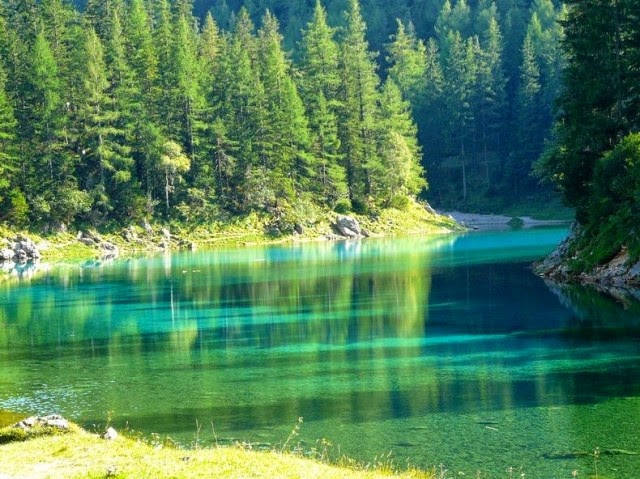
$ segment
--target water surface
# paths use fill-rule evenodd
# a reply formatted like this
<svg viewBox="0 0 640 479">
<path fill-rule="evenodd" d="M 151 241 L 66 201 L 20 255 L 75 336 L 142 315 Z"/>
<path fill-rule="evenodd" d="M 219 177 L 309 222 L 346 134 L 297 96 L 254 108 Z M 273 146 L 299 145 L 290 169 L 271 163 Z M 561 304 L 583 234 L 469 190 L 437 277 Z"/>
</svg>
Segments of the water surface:
<svg viewBox="0 0 640 479">
<path fill-rule="evenodd" d="M 184 444 L 203 443 L 222 442 L 245 441 L 268 448 L 284 443 L 300 416 L 304 422 L 294 442 L 309 451 L 324 437 L 340 452 L 367 462 L 391 450 L 396 461 L 426 467 L 443 464 L 453 475 L 462 472 L 473 477 L 479 469 L 491 477 L 508 477 L 507 467 L 540 478 L 570 478 L 574 469 L 583 477 L 594 472 L 594 458 L 588 455 L 599 447 L 598 471 L 617 478 L 637 478 L 640 467 L 638 432 L 640 428 L 640 306 L 629 299 L 623 304 L 591 290 L 550 286 L 530 272 L 530 262 L 548 253 L 567 231 L 554 228 L 423 238 L 385 239 L 184 253 L 125 261 L 99 267 L 60 267 L 29 283 L 0 285 L 0 409 L 36 413 L 59 412 L 89 427 L 103 427 L 109 417 L 115 427 L 168 436 Z"/>
</svg>

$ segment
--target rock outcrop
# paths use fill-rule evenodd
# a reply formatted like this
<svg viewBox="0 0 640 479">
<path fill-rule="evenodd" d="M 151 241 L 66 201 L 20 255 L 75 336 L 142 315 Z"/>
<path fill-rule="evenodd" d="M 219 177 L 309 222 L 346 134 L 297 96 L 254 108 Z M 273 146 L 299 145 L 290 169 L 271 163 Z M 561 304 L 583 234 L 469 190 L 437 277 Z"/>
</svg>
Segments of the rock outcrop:
<svg viewBox="0 0 640 479">
<path fill-rule="evenodd" d="M 89 231 L 78 231 L 77 238 L 80 242 L 88 246 L 99 248 L 102 252 L 102 257 L 106 259 L 111 259 L 119 257 L 119 248 L 114 244 L 103 239 L 97 232 Z"/>
<path fill-rule="evenodd" d="M 22 235 L 18 235 L 14 239 L 7 242 L 7 246 L 0 250 L 0 262 L 4 262 L 25 263 L 29 261 L 37 261 L 41 258 L 41 254 L 37 246 L 34 241 L 27 237 Z"/>
<path fill-rule="evenodd" d="M 356 219 L 350 216 L 339 216 L 333 226 L 337 233 L 344 237 L 349 238 L 357 238 L 365 236 L 359 223 Z"/>
<path fill-rule="evenodd" d="M 70 427 L 69 423 L 66 419 L 59 415 L 49 415 L 47 416 L 31 416 L 13 425 L 12 427 L 28 431 L 35 428 L 47 428 L 64 430 L 68 430 Z"/>
<path fill-rule="evenodd" d="M 590 271 L 582 272 L 573 271 L 570 266 L 571 261 L 577 259 L 580 253 L 573 247 L 582 233 L 582 228 L 578 223 L 574 222 L 571 227 L 568 235 L 549 256 L 534 266 L 534 271 L 541 276 L 560 282 L 570 282 L 597 285 L 606 288 L 610 287 L 621 288 L 631 287 L 635 288 L 640 287 L 640 261 L 632 262 L 627 251 L 624 247 L 609 261 L 596 267 Z"/>
</svg>

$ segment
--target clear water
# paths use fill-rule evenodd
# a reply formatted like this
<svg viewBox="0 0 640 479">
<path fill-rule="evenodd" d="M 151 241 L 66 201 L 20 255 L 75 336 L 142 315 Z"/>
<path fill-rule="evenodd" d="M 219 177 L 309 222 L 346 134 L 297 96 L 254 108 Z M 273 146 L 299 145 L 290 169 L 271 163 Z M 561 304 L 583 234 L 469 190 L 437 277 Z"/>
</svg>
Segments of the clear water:
<svg viewBox="0 0 640 479">
<path fill-rule="evenodd" d="M 309 244 L 178 254 L 119 262 L 99 267 L 60 267 L 28 283 L 0 283 L 0 409 L 34 413 L 59 412 L 89 427 L 103 427 L 110 416 L 115 427 L 168 436 L 184 444 L 211 444 L 215 433 L 219 444 L 243 440 L 263 448 L 284 443 L 299 417 L 305 418 L 298 436 L 291 440 L 310 451 L 322 437 L 333 443 L 333 453 L 346 454 L 366 462 L 391 451 L 396 462 L 431 468 L 443 463 L 449 474 L 504 478 L 521 476 L 541 479 L 583 477 L 598 471 L 601 478 L 640 478 L 640 305 L 627 298 L 617 301 L 585 288 L 554 288 L 532 274 L 528 264 L 551 250 L 567 231 L 556 228 L 437 237 Z M 596 462 L 590 454 L 598 447 L 602 453 Z"/>
</svg>

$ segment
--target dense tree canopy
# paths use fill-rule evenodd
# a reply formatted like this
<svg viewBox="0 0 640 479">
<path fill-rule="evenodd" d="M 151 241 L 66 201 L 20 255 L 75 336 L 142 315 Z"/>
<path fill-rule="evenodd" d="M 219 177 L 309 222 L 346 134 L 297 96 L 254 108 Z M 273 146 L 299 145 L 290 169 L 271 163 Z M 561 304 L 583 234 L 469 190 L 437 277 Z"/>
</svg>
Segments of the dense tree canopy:
<svg viewBox="0 0 640 479">
<path fill-rule="evenodd" d="M 623 247 L 627 247 L 634 258 L 640 257 L 640 237 L 637 230 L 637 223 L 640 216 L 640 141 L 638 134 L 640 127 L 640 96 L 638 92 L 640 81 L 640 3 L 635 0 L 606 1 L 602 0 L 570 0 L 564 25 L 565 33 L 563 45 L 567 53 L 567 62 L 564 77 L 565 88 L 558 102 L 560 114 L 556 127 L 555 139 L 538 166 L 540 171 L 559 185 L 567 202 L 576 208 L 577 218 L 585 228 L 582 246 L 588 250 L 587 263 L 594 264 L 608 259 Z"/>
<path fill-rule="evenodd" d="M 31 1 L 6 0 L 0 12 L 0 220 L 51 227 L 78 221 L 96 225 L 153 217 L 204 220 L 258 210 L 276 211 L 311 202 L 321 207 L 364 212 L 406 204 L 408 197 L 425 194 L 429 174 L 429 199 L 442 206 L 480 207 L 521 198 L 538 191 L 529 169 L 543 148 L 553 118 L 551 104 L 560 87 L 558 72 L 563 60 L 557 45 L 563 33 L 556 20 L 563 13 L 549 0 L 535 0 L 530 7 L 519 2 L 447 0 L 435 10 L 433 2 L 386 5 L 382 0 L 313 2 L 214 2 L 209 13 L 196 4 L 200 17 L 193 15 L 189 1 L 89 0 L 81 11 L 61 0 Z M 377 26 L 373 37 L 365 19 Z M 370 41 L 381 48 L 377 53 L 370 48 Z M 380 30 L 383 17 L 392 19 Z"/>
</svg>

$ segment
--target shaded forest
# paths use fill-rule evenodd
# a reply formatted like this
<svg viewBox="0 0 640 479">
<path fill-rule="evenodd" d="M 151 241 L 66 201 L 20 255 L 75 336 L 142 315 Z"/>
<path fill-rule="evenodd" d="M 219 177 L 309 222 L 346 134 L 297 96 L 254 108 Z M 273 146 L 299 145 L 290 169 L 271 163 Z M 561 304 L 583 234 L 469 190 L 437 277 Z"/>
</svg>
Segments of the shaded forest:
<svg viewBox="0 0 640 479">
<path fill-rule="evenodd" d="M 552 103 L 559 90 L 559 71 L 563 60 L 557 45 L 563 33 L 556 20 L 563 12 L 547 0 L 535 0 L 533 5 L 445 2 L 436 9 L 399 3 L 390 8 L 363 3 L 364 19 L 358 1 L 328 2 L 328 11 L 319 3 L 245 2 L 245 6 L 215 2 L 212 9 L 185 1 L 91 0 L 80 9 L 59 0 L 11 0 L 3 3 L 0 15 L 0 221 L 56 229 L 75 223 L 102 225 L 154 217 L 188 222 L 217 220 L 262 210 L 280 216 L 303 214 L 311 207 L 373 214 L 382 207 L 404 207 L 412 196 L 424 195 L 439 206 L 494 207 L 540 194 L 539 182 L 530 175 L 531 165 L 541 152 L 552 121 Z"/>
</svg>

